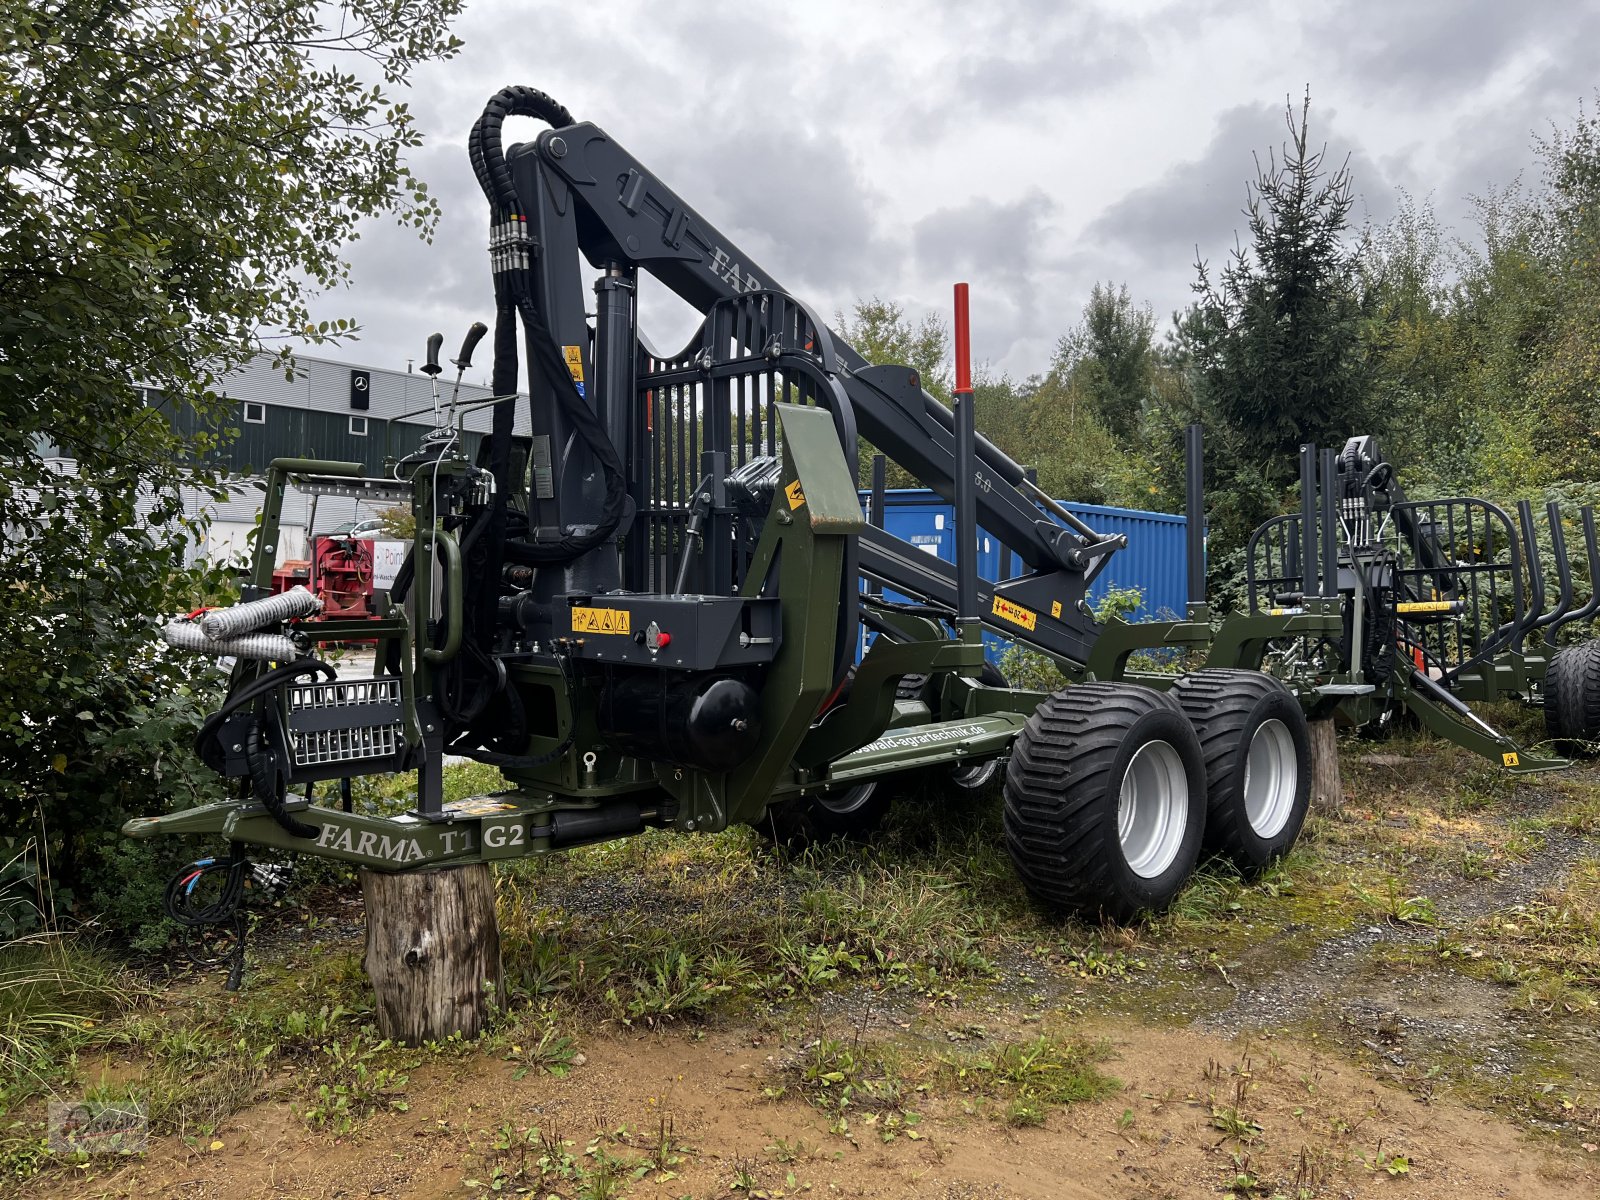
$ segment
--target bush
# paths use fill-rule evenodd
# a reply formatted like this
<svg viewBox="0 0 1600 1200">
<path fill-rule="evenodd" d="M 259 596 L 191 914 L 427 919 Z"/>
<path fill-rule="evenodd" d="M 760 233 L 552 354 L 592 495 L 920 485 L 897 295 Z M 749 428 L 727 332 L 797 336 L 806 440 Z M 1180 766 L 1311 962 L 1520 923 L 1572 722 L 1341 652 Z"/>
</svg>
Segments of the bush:
<svg viewBox="0 0 1600 1200">
<path fill-rule="evenodd" d="M 189 744 L 202 718 L 219 702 L 224 676 L 211 661 L 172 652 L 158 640 L 158 623 L 219 593 L 226 581 L 219 567 L 184 567 L 184 536 L 140 526 L 130 498 L 126 524 L 89 509 L 106 498 L 103 488 L 65 477 L 56 486 L 52 519 L 20 523 L 0 554 L 12 590 L 0 630 L 0 810 L 0 827 L 36 830 L 43 881 L 59 915 L 104 919 L 118 931 L 147 941 L 165 878 L 189 849 L 176 841 L 132 845 L 120 837 L 119 828 L 130 817 L 174 810 L 216 797 L 216 778 L 194 755 Z"/>
</svg>

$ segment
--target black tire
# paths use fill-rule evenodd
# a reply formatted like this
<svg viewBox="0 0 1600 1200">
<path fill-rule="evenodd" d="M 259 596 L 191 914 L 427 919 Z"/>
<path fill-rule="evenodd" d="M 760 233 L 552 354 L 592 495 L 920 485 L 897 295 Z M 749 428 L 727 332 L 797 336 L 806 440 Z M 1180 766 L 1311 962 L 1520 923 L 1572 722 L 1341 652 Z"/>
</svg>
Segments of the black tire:
<svg viewBox="0 0 1600 1200">
<path fill-rule="evenodd" d="M 1304 712 L 1293 694 L 1279 680 L 1255 670 L 1206 669 L 1181 677 L 1171 691 L 1192 724 L 1200 741 L 1205 767 L 1208 803 L 1205 848 L 1227 855 L 1246 875 L 1257 874 L 1295 845 L 1309 809 L 1312 768 L 1309 732 Z"/>
<path fill-rule="evenodd" d="M 910 673 L 901 677 L 896 686 L 896 699 L 910 701 L 925 700 L 925 693 L 930 677 L 924 673 Z"/>
<path fill-rule="evenodd" d="M 1053 909 L 1121 921 L 1168 907 L 1191 874 L 1201 849 L 1206 811 L 1204 770 L 1197 736 L 1176 704 L 1157 691 L 1123 683 L 1090 683 L 1062 688 L 1039 705 L 1015 742 L 1005 780 L 1004 830 L 1007 847 L 1023 884 L 1034 897 Z M 1135 852 L 1131 863 L 1119 822 L 1125 785 L 1132 785 L 1135 800 L 1153 804 L 1155 837 L 1131 829 Z"/>
<path fill-rule="evenodd" d="M 863 839 L 876 831 L 889 807 L 893 793 L 881 781 L 873 780 L 836 792 L 787 800 L 771 805 L 759 827 L 760 832 L 776 844 L 794 849 L 839 838 Z"/>
<path fill-rule="evenodd" d="M 1600 743 L 1600 638 L 1560 650 L 1551 659 L 1544 681 L 1544 708 L 1547 731 L 1552 738 L 1569 742 Z"/>
</svg>

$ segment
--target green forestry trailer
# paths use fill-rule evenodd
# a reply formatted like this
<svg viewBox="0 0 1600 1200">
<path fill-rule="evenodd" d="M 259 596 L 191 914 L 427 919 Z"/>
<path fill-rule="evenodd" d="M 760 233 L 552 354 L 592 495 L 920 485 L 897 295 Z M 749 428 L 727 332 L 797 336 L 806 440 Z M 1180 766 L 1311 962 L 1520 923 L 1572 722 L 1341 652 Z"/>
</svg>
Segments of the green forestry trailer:
<svg viewBox="0 0 1600 1200">
<path fill-rule="evenodd" d="M 870 363 L 609 135 L 530 88 L 496 94 L 470 136 L 470 157 L 489 204 L 494 295 L 492 430 L 474 462 L 462 452 L 463 406 L 439 403 L 435 428 L 379 478 L 350 463 L 279 459 L 268 470 L 262 522 L 240 605 L 168 627 L 168 640 L 197 652 L 236 657 L 228 697 L 199 733 L 197 749 L 234 791 L 219 803 L 128 822 L 129 836 L 207 835 L 230 843 L 229 856 L 200 863 L 173 881 L 172 911 L 190 922 L 229 920 L 253 847 L 322 856 L 382 872 L 406 872 L 555 852 L 658 828 L 707 833 L 745 822 L 785 839 L 869 828 L 897 786 L 914 776 L 957 790 L 980 786 L 1005 765 L 1005 841 L 1027 890 L 1054 909 L 1122 920 L 1170 903 L 1208 847 L 1256 871 L 1294 843 L 1306 814 L 1310 775 L 1308 725 L 1293 692 L 1261 670 L 1206 669 L 1154 688 L 1125 678 L 1130 652 L 1150 645 L 1206 646 L 1211 632 L 1203 618 L 1147 626 L 1097 625 L 1084 598 L 1121 546 L 1060 506 L 974 428 L 964 284 L 956 290 L 956 405 L 941 404 L 904 365 Z M 410 506 L 415 538 L 378 621 L 311 620 L 316 602 L 305 593 L 269 594 L 287 488 Z M 956 505 L 957 561 L 946 564 L 863 519 L 857 457 L 867 442 Z M 398 770 L 417 772 L 415 807 L 386 817 L 315 800 L 315 785 Z M 1008 686 L 983 664 L 984 627 L 1052 658 L 1075 683 L 1051 695 Z M 676 354 L 656 351 L 638 330 L 638 293 L 646 275 L 705 315 L 697 333 Z M 508 783 L 502 792 L 445 803 L 440 771 L 452 755 L 496 765 Z M 342 678 L 315 653 L 320 644 L 375 637 L 378 649 L 371 678 Z M 1025 565 L 1017 577 L 993 585 L 977 577 L 979 525 Z M 1322 625 L 1298 617 L 1233 639 L 1241 661 L 1275 638 Z M 507 149 L 501 127 L 508 117 L 535 118 L 549 127 Z M 525 357 L 530 435 L 516 434 L 520 358 Z M 228 879 L 215 902 L 193 899 L 208 871 Z M 454 363 L 460 376 L 485 328 L 477 325 Z M 424 369 L 438 382 L 438 334 Z M 857 663 L 860 630 L 876 635 Z"/>
<path fill-rule="evenodd" d="M 1357 435 L 1336 453 L 1309 445 L 1301 449 L 1301 510 L 1263 523 L 1247 543 L 1247 611 L 1223 621 L 1213 644 L 1212 655 L 1239 636 L 1311 612 L 1338 615 L 1334 627 L 1266 642 L 1251 638 L 1252 654 L 1231 656 L 1231 666 L 1259 666 L 1280 678 L 1299 696 L 1310 717 L 1331 716 L 1346 726 L 1381 729 L 1406 713 L 1428 730 L 1520 774 L 1566 768 L 1571 760 L 1531 751 L 1490 725 L 1471 705 L 1510 698 L 1543 708 L 1549 741 L 1579 753 L 1600 743 L 1600 640 L 1591 639 L 1557 649 L 1557 634 L 1565 627 L 1583 628 L 1600 612 L 1600 558 L 1593 507 L 1583 506 L 1574 521 L 1582 552 L 1569 553 L 1566 519 L 1557 503 L 1547 504 L 1545 530 L 1555 585 L 1550 589 L 1532 504 L 1519 502 L 1515 519 L 1499 505 L 1475 496 L 1410 501 L 1374 437 Z M 1578 604 L 1579 580 L 1585 577 L 1590 595 Z"/>
</svg>

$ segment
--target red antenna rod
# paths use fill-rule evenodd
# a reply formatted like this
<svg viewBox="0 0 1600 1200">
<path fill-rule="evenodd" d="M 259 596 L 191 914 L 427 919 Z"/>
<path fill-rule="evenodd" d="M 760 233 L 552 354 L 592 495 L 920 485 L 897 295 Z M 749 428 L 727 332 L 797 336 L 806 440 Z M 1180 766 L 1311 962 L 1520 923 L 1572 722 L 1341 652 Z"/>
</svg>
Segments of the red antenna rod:
<svg viewBox="0 0 1600 1200">
<path fill-rule="evenodd" d="M 968 393 L 972 391 L 970 364 L 970 332 L 968 294 L 968 283 L 962 282 L 954 285 L 955 320 L 954 327 L 955 353 L 955 391 Z"/>
</svg>

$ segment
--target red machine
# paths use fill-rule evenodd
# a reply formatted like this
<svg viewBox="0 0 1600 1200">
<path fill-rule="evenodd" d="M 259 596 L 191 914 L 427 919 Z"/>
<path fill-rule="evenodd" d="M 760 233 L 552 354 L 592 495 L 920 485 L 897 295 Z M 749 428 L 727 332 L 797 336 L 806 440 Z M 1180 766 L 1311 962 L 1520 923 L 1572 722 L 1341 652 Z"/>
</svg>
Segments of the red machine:
<svg viewBox="0 0 1600 1200">
<path fill-rule="evenodd" d="M 324 604 L 323 615 L 330 618 L 376 617 L 371 607 L 374 584 L 374 540 L 369 538 L 351 538 L 331 536 L 313 537 L 309 588 Z"/>
</svg>

